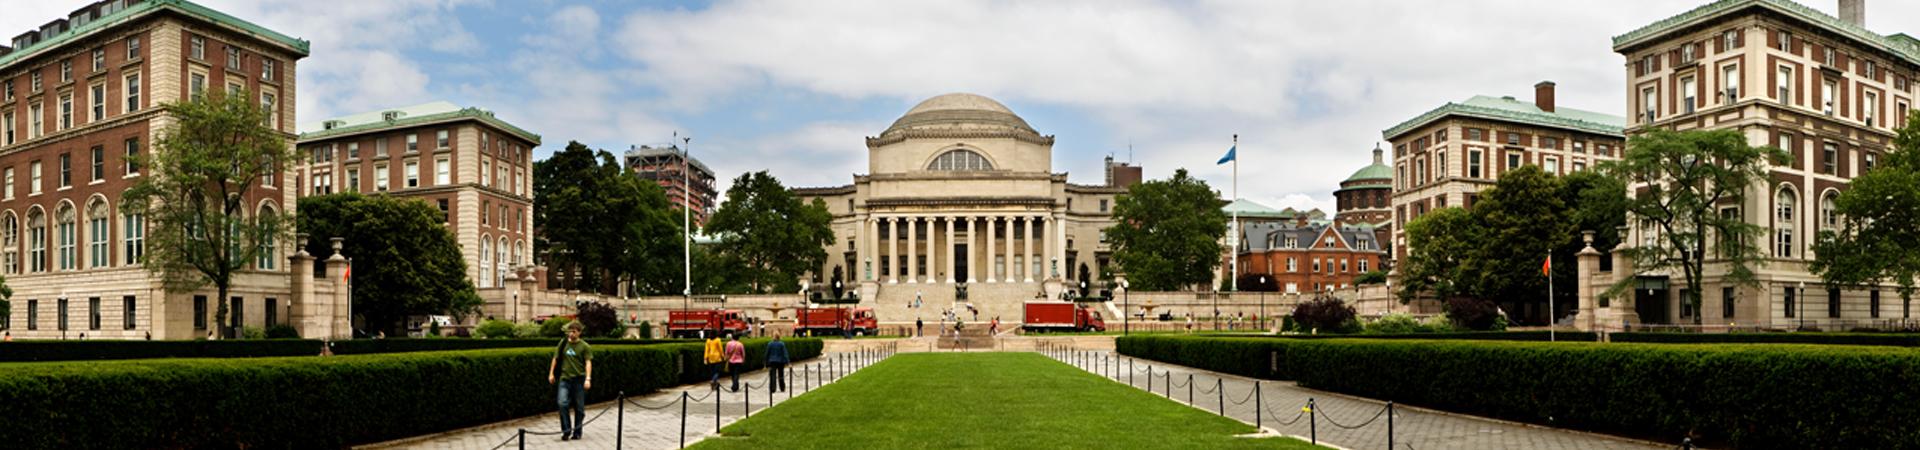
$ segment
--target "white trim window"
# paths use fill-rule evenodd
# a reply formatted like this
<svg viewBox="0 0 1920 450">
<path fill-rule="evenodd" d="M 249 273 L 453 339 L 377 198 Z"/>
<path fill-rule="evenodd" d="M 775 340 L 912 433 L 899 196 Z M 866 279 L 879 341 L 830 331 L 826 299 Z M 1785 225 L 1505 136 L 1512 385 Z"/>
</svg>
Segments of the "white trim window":
<svg viewBox="0 0 1920 450">
<path fill-rule="evenodd" d="M 141 91 L 140 74 L 136 73 L 131 73 L 126 76 L 125 81 L 125 90 L 126 97 L 123 112 L 128 113 L 134 112 L 140 110 Z"/>
<path fill-rule="evenodd" d="M 450 141 L 449 136 L 449 130 L 438 130 L 436 133 L 436 149 L 441 149 L 443 150 L 449 148 Z"/>
<path fill-rule="evenodd" d="M 1786 66 L 1780 66 L 1777 71 L 1776 78 L 1776 93 L 1778 101 L 1784 105 L 1793 103 L 1792 90 L 1794 74 L 1793 68 Z"/>
<path fill-rule="evenodd" d="M 384 192 L 390 190 L 390 171 L 387 164 L 383 162 L 375 165 L 374 172 L 375 192 Z"/>
<path fill-rule="evenodd" d="M 92 71 L 97 73 L 105 70 L 105 55 L 106 53 L 103 47 L 98 47 L 92 51 Z"/>
<path fill-rule="evenodd" d="M 360 188 L 361 180 L 359 167 L 348 167 L 347 174 L 346 183 L 342 190 L 344 192 L 360 192 Z"/>
<path fill-rule="evenodd" d="M 10 110 L 0 114 L 0 127 L 4 127 L 4 141 L 0 142 L 6 145 L 10 145 L 16 143 L 16 132 L 15 115 Z"/>
<path fill-rule="evenodd" d="M 406 188 L 414 188 L 419 187 L 419 164 L 417 160 L 409 160 L 405 162 L 403 174 Z"/>
<path fill-rule="evenodd" d="M 1828 80 L 1823 82 L 1823 88 L 1821 92 L 1822 112 L 1826 115 L 1834 115 L 1836 109 L 1835 96 L 1838 87 L 1835 81 Z"/>
<path fill-rule="evenodd" d="M 44 122 L 43 105 L 36 103 L 29 106 L 29 118 L 27 134 L 28 139 L 34 139 L 40 137 L 44 132 Z"/>
<path fill-rule="evenodd" d="M 1680 91 L 1683 113 L 1689 114 L 1694 112 L 1698 106 L 1696 95 L 1696 81 L 1692 76 L 1682 78 L 1680 85 Z"/>
<path fill-rule="evenodd" d="M 72 128 L 73 124 L 73 94 L 70 92 L 59 95 L 58 106 L 59 107 L 58 114 L 58 130 L 64 130 Z"/>
<path fill-rule="evenodd" d="M 1649 123 L 1658 119 L 1658 92 L 1657 87 L 1647 87 L 1642 90 L 1641 107 L 1642 112 L 1639 116 L 1643 123 Z"/>
<path fill-rule="evenodd" d="M 123 215 L 123 263 L 127 265 L 139 264 L 144 254 L 145 221 L 143 214 L 132 213 Z"/>
<path fill-rule="evenodd" d="M 1791 189 L 1782 188 L 1777 192 L 1775 202 L 1776 218 L 1775 222 L 1776 232 L 1776 241 L 1775 256 L 1781 258 L 1792 258 L 1794 251 L 1794 229 L 1796 197 Z"/>
<path fill-rule="evenodd" d="M 196 35 L 190 37 L 190 55 L 193 59 L 200 60 L 204 60 L 206 44 L 205 37 Z"/>
<path fill-rule="evenodd" d="M 106 112 L 106 88 L 105 84 L 95 84 L 90 87 L 89 91 L 90 113 L 89 122 L 97 122 L 105 118 Z"/>
<path fill-rule="evenodd" d="M 126 49 L 126 59 L 131 60 L 136 59 L 141 57 L 141 38 L 137 36 L 127 38 L 125 47 Z"/>
<path fill-rule="evenodd" d="M 446 185 L 451 184 L 450 173 L 450 159 L 444 156 L 436 159 L 435 164 L 435 185 Z"/>
<path fill-rule="evenodd" d="M 14 170 L 11 166 L 4 169 L 4 197 L 0 197 L 6 200 L 11 200 L 15 197 L 14 178 Z"/>
<path fill-rule="evenodd" d="M 29 195 L 35 195 L 40 194 L 43 189 L 43 167 L 41 161 L 34 161 L 30 163 L 30 174 Z"/>
<path fill-rule="evenodd" d="M 1731 104 L 1738 101 L 1740 96 L 1740 70 L 1738 64 L 1729 64 L 1723 68 L 1722 75 L 1722 88 L 1723 104 Z"/>
<path fill-rule="evenodd" d="M 108 266 L 111 261 L 109 251 L 109 222 L 107 208 L 104 204 L 96 203 L 91 209 L 88 220 L 89 242 L 88 252 L 89 268 L 103 268 Z"/>
<path fill-rule="evenodd" d="M 1869 127 L 1876 126 L 1877 111 L 1880 107 L 1879 98 L 1877 94 L 1873 92 L 1867 92 L 1863 94 L 1864 99 L 1863 103 L 1864 111 L 1862 115 L 1862 119 L 1864 124 Z"/>
</svg>

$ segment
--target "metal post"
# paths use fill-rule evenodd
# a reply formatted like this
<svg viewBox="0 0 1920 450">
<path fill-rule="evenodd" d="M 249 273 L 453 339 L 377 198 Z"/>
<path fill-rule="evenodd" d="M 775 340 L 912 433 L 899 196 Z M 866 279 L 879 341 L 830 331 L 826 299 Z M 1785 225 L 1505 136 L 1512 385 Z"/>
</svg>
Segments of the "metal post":
<svg viewBox="0 0 1920 450">
<path fill-rule="evenodd" d="M 682 405 L 681 426 L 680 433 L 680 447 L 685 449 L 685 443 L 686 435 L 689 398 L 688 392 L 682 390 L 682 397 L 681 401 Z"/>
<path fill-rule="evenodd" d="M 1134 359 L 1129 357 L 1128 364 L 1128 381 L 1130 387 L 1135 385 L 1134 378 L 1134 373 L 1133 369 L 1134 363 Z"/>
<path fill-rule="evenodd" d="M 1264 403 L 1262 398 L 1260 382 L 1257 379 L 1254 384 L 1255 400 L 1256 424 L 1256 432 L 1261 430 L 1262 426 Z"/>
<path fill-rule="evenodd" d="M 743 413 L 744 417 L 751 417 L 751 384 L 749 383 L 746 391 L 743 397 L 744 412 Z"/>
<path fill-rule="evenodd" d="M 518 430 L 517 434 L 518 448 L 521 450 L 525 450 L 525 438 L 526 430 L 522 428 Z"/>
<path fill-rule="evenodd" d="M 616 449 L 622 448 L 622 436 L 624 429 L 624 391 L 618 391 L 617 397 L 616 434 Z"/>
<path fill-rule="evenodd" d="M 1394 448 L 1394 404 L 1392 401 L 1388 401 L 1386 406 L 1387 410 L 1388 443 L 1390 449 Z"/>
<path fill-rule="evenodd" d="M 794 370 L 791 366 L 781 368 L 786 372 L 786 375 L 783 379 L 783 388 L 788 395 L 788 399 L 791 400 L 794 391 L 791 388 L 790 383 Z"/>
<path fill-rule="evenodd" d="M 1314 418 L 1316 405 L 1314 399 L 1310 397 L 1308 406 L 1306 411 L 1310 420 L 1310 443 L 1317 445 L 1317 418 Z"/>
<path fill-rule="evenodd" d="M 722 395 L 720 390 L 715 386 L 713 395 L 715 400 L 715 433 L 718 434 L 720 430 L 721 417 L 721 403 Z"/>
<path fill-rule="evenodd" d="M 1188 402 L 1190 405 L 1195 403 L 1194 388 L 1194 374 L 1190 373 L 1189 376 L 1189 395 Z"/>
<path fill-rule="evenodd" d="M 1151 388 L 1151 382 L 1154 377 L 1151 366 L 1149 364 L 1148 371 L 1149 375 L 1148 380 L 1148 384 L 1145 390 L 1150 393 L 1152 389 Z"/>
<path fill-rule="evenodd" d="M 1218 395 L 1219 415 L 1224 417 L 1224 398 L 1223 379 L 1216 378 L 1216 392 Z"/>
<path fill-rule="evenodd" d="M 1170 393 L 1171 391 L 1171 372 L 1169 369 L 1166 374 L 1166 379 L 1169 380 L 1165 382 L 1163 387 L 1164 391 L 1164 395 L 1167 399 L 1171 399 Z"/>
</svg>

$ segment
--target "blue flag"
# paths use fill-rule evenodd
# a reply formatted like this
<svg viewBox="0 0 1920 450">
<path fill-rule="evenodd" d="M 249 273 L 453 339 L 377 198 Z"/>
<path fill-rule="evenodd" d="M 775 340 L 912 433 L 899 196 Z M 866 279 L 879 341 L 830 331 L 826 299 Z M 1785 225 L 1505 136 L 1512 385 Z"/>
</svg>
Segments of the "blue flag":
<svg viewBox="0 0 1920 450">
<path fill-rule="evenodd" d="M 1229 151 L 1215 164 L 1225 164 L 1236 160 L 1237 145 L 1229 148 Z"/>
</svg>

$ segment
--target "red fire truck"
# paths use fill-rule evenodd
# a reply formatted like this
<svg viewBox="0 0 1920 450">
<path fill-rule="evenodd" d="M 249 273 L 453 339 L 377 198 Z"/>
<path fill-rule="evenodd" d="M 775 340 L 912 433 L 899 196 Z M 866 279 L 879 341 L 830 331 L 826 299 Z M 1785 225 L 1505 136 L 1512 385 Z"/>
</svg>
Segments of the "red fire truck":
<svg viewBox="0 0 1920 450">
<path fill-rule="evenodd" d="M 748 330 L 748 325 L 738 310 L 707 309 L 709 310 L 679 310 L 669 311 L 668 336 L 675 338 L 695 338 L 702 337 L 702 331 L 707 338 L 722 336 L 726 334 L 745 334 Z"/>
<path fill-rule="evenodd" d="M 871 308 L 798 308 L 795 312 L 795 333 L 811 335 L 840 335 L 844 333 L 856 335 L 873 335 L 878 329 L 877 317 Z"/>
<path fill-rule="evenodd" d="M 1023 329 L 1030 331 L 1105 331 L 1105 325 L 1099 312 L 1087 307 L 1079 307 L 1073 302 L 1031 301 L 1025 303 L 1023 323 Z"/>
</svg>

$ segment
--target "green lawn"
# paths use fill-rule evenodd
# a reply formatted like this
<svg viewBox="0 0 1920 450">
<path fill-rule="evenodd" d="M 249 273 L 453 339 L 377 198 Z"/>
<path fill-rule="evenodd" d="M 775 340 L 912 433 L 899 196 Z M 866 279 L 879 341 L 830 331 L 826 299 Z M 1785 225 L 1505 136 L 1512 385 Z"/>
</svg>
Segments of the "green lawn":
<svg viewBox="0 0 1920 450">
<path fill-rule="evenodd" d="M 694 447 L 701 449 L 763 448 L 1192 448 L 1199 449 L 1248 448 L 1308 449 L 1319 448 L 1292 438 L 1235 438 L 1256 430 L 1250 425 L 1208 413 L 1113 382 L 1034 353 L 902 353 L 829 385 L 724 428 L 722 437 L 707 439 Z"/>
</svg>

